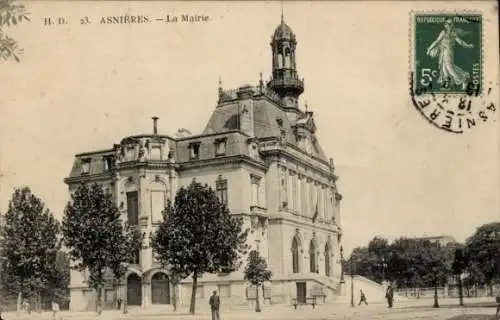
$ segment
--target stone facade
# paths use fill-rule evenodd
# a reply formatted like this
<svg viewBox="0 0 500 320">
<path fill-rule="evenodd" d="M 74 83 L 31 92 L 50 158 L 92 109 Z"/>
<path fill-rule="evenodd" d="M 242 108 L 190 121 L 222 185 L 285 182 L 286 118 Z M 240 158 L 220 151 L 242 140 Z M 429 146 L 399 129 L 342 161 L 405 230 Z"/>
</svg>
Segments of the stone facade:
<svg viewBox="0 0 500 320">
<path fill-rule="evenodd" d="M 127 301 L 129 307 L 138 306 L 146 308 L 156 305 L 171 308 L 174 287 L 168 282 L 168 270 L 163 269 L 156 263 L 149 241 L 149 234 L 154 231 L 162 216 L 162 211 L 168 199 L 173 199 L 178 188 L 190 184 L 193 180 L 213 186 L 221 200 L 226 203 L 232 214 L 243 216 L 246 227 L 251 228 L 247 242 L 264 257 L 273 273 L 272 281 L 264 286 L 261 296 L 264 304 L 289 303 L 294 299 L 304 301 L 311 296 L 319 296 L 326 301 L 334 299 L 338 291 L 341 274 L 341 234 L 339 204 L 342 196 L 337 191 L 333 162 L 326 157 L 318 142 L 313 112 L 300 110 L 298 98 L 304 89 L 303 80 L 299 79 L 295 61 L 296 39 L 290 28 L 282 21 L 275 31 L 271 45 L 273 54 L 273 70 L 271 80 L 265 85 L 261 78 L 257 86 L 246 85 L 234 90 L 219 89 L 219 101 L 203 132 L 196 136 L 183 129 L 173 136 L 158 134 L 155 117 L 153 134 L 126 137 L 109 149 L 77 154 L 70 175 L 65 180 L 71 193 L 82 181 L 100 183 L 111 194 L 125 221 L 138 225 L 146 234 L 145 247 L 129 265 L 129 269 L 117 290 L 110 284 L 104 291 L 106 306 L 113 308 L 118 297 Z M 243 268 L 229 274 L 207 274 L 198 280 L 198 306 L 205 307 L 212 290 L 218 290 L 225 306 L 253 306 L 256 291 L 243 281 Z M 86 273 L 71 271 L 71 310 L 93 309 L 96 295 L 86 285 Z M 192 280 L 186 278 L 178 287 L 176 294 L 180 307 L 189 304 Z"/>
</svg>

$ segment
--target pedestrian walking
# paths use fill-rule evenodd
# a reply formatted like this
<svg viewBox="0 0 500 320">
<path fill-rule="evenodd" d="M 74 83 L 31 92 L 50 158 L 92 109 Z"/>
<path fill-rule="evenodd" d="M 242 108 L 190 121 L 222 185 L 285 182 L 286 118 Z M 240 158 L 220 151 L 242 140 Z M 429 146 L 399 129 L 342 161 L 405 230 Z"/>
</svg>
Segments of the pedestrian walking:
<svg viewBox="0 0 500 320">
<path fill-rule="evenodd" d="M 497 296 L 496 299 L 496 301 L 498 305 L 497 306 L 496 315 L 498 318 L 498 316 L 500 312 L 500 296 Z"/>
<path fill-rule="evenodd" d="M 57 302 L 53 301 L 52 302 L 52 320 L 56 320 L 57 316 L 58 313 L 60 308 L 59 309 L 59 304 Z"/>
<path fill-rule="evenodd" d="M 360 300 L 358 304 L 358 306 L 362 304 L 360 303 L 363 303 L 364 301 L 365 305 L 368 305 L 366 297 L 363 291 L 360 288 Z"/>
<path fill-rule="evenodd" d="M 217 296 L 217 291 L 213 291 L 213 293 L 209 300 L 209 302 L 211 309 L 212 316 L 212 320 L 220 320 L 219 310 L 220 306 L 220 299 L 218 295 Z"/>
<path fill-rule="evenodd" d="M 394 291 L 392 287 L 393 286 L 389 284 L 388 288 L 387 288 L 385 297 L 386 297 L 388 304 L 388 308 L 392 308 L 393 307 L 393 303 Z"/>
</svg>

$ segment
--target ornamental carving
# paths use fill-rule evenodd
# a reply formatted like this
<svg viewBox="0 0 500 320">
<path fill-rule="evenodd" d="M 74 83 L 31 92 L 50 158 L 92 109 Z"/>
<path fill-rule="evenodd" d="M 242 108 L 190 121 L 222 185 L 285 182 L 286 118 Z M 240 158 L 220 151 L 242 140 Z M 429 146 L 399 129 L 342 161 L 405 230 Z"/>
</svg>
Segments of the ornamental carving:
<svg viewBox="0 0 500 320">
<path fill-rule="evenodd" d="M 149 146 L 149 140 L 143 139 L 141 139 L 139 143 L 139 151 L 137 156 L 137 160 L 140 161 L 144 161 L 148 160 L 149 156 L 148 148 Z"/>
<path fill-rule="evenodd" d="M 252 233 L 257 230 L 260 229 L 261 229 L 263 235 L 268 228 L 268 218 L 264 216 L 255 214 L 250 216 L 250 220 Z"/>
</svg>

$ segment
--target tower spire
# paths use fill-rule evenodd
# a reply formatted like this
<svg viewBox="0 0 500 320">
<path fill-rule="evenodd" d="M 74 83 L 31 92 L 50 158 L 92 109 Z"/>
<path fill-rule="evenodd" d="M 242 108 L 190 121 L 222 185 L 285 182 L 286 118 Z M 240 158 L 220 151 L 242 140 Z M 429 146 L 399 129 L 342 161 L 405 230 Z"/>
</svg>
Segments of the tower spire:
<svg viewBox="0 0 500 320">
<path fill-rule="evenodd" d="M 284 24 L 284 12 L 283 14 L 284 9 L 283 0 L 281 0 L 281 24 Z"/>
<path fill-rule="evenodd" d="M 304 82 L 299 78 L 296 65 L 296 47 L 297 43 L 295 35 L 289 26 L 284 22 L 283 5 L 283 0 L 281 2 L 281 22 L 276 29 L 273 35 L 271 44 L 273 60 L 272 61 L 272 79 L 268 82 L 267 86 L 279 95 L 283 106 L 287 108 L 298 108 L 298 99 L 304 90 Z"/>
</svg>

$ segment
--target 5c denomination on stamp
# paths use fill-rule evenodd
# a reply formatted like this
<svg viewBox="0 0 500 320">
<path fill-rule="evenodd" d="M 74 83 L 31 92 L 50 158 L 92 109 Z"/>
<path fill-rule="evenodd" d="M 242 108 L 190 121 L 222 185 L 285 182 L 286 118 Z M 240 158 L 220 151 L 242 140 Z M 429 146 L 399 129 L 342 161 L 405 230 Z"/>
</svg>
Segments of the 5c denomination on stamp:
<svg viewBox="0 0 500 320">
<path fill-rule="evenodd" d="M 483 71 L 483 18 L 480 13 L 452 12 L 437 12 L 424 13 L 420 12 L 411 14 L 411 67 L 410 91 L 412 103 L 429 122 L 443 130 L 455 133 L 463 133 L 465 129 L 475 127 L 478 123 L 487 121 L 495 110 L 494 104 L 486 102 L 491 90 L 485 87 Z"/>
</svg>

